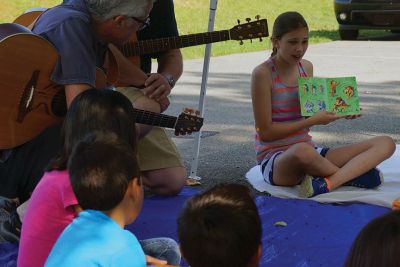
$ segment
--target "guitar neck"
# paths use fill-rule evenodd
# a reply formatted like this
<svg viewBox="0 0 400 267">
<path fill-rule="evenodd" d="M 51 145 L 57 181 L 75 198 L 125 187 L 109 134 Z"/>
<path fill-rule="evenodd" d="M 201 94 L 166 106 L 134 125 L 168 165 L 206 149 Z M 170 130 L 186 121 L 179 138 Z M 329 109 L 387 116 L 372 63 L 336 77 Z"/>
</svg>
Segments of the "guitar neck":
<svg viewBox="0 0 400 267">
<path fill-rule="evenodd" d="M 158 52 L 165 51 L 172 49 L 182 48 L 187 47 L 205 44 L 223 41 L 230 40 L 230 34 L 229 30 L 223 30 L 221 31 L 217 31 L 195 34 L 186 35 L 173 37 L 169 37 L 156 39 L 146 40 L 134 42 L 129 42 L 122 46 L 120 50 L 127 57 L 138 56 L 140 55 Z"/>
<path fill-rule="evenodd" d="M 167 128 L 174 128 L 176 124 L 177 118 L 172 116 L 157 113 L 138 109 L 134 109 L 135 115 L 135 122 L 138 123 L 149 125 L 162 127 Z"/>
</svg>

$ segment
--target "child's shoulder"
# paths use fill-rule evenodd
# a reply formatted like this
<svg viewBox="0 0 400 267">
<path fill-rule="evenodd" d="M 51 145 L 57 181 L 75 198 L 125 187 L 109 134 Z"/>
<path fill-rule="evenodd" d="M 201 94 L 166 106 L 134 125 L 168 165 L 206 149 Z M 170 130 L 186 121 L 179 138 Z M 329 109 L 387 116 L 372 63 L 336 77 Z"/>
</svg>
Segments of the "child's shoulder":
<svg viewBox="0 0 400 267">
<path fill-rule="evenodd" d="M 264 61 L 264 62 L 255 67 L 252 72 L 254 77 L 262 76 L 267 75 L 271 73 L 271 70 L 267 62 L 268 61 Z"/>
<path fill-rule="evenodd" d="M 311 61 L 304 59 L 303 60 L 302 58 L 301 63 L 305 71 L 308 76 L 313 76 L 313 63 L 312 65 Z"/>
<path fill-rule="evenodd" d="M 304 59 L 303 60 L 302 58 L 301 63 L 306 70 L 310 70 L 308 69 L 312 70 L 313 69 L 313 65 L 311 61 Z"/>
</svg>

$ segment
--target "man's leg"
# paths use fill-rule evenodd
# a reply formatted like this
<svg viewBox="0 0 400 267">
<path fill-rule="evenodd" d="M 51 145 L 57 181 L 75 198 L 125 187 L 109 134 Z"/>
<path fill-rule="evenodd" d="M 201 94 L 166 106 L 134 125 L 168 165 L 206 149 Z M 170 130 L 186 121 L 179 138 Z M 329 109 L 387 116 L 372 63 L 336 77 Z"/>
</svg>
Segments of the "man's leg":
<svg viewBox="0 0 400 267">
<path fill-rule="evenodd" d="M 152 131 L 142 139 L 139 141 L 138 148 L 139 153 L 138 157 L 139 161 L 139 165 L 142 171 L 142 176 L 144 184 L 150 188 L 154 193 L 162 195 L 175 195 L 179 193 L 185 184 L 186 176 L 186 170 L 183 166 L 179 153 L 174 143 L 167 135 L 164 129 L 155 126 Z"/>
<path fill-rule="evenodd" d="M 139 165 L 142 172 L 143 183 L 150 188 L 154 193 L 164 195 L 174 195 L 180 192 L 185 184 L 186 176 L 186 170 L 183 165 L 178 151 L 173 141 L 169 138 L 164 129 L 157 127 L 153 127 L 153 129 L 144 137 L 139 140 L 138 145 L 138 153 Z M 157 102 L 143 95 L 141 91 L 135 88 L 130 87 L 118 88 L 116 89 L 129 98 L 135 108 L 146 110 L 159 113 L 161 109 Z"/>
</svg>

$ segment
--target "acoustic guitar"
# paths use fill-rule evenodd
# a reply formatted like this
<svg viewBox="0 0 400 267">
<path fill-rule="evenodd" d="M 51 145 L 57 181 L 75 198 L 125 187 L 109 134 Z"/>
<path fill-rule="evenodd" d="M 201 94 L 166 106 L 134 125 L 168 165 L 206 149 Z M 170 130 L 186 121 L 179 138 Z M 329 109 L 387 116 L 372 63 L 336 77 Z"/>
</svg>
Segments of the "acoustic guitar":
<svg viewBox="0 0 400 267">
<path fill-rule="evenodd" d="M 58 58 L 58 53 L 51 43 L 22 26 L 14 23 L 0 24 L 0 145 L 0 149 L 12 148 L 32 139 L 49 126 L 62 121 L 66 113 L 66 104 L 64 88 L 50 81 L 50 77 Z M 184 134 L 199 131 L 203 123 L 203 118 L 197 117 L 192 110 L 187 110 L 177 117 L 170 116 L 136 109 L 134 121 L 139 123 L 175 129 L 175 135 Z"/>
<path fill-rule="evenodd" d="M 129 42 L 120 47 L 117 47 L 111 44 L 109 46 L 111 53 L 109 57 L 113 66 L 108 68 L 111 72 L 106 73 L 108 82 L 116 86 L 129 86 L 142 87 L 148 76 L 139 69 L 140 60 L 138 56 L 142 55 L 174 49 L 200 45 L 230 40 L 238 40 L 242 46 L 244 40 L 253 39 L 257 38 L 262 42 L 262 38 L 268 36 L 268 27 L 266 19 L 261 19 L 257 14 L 255 22 L 246 17 L 246 23 L 241 24 L 239 20 L 237 25 L 228 30 L 217 31 L 170 37 L 137 41 L 136 35 L 132 36 Z M 19 16 L 14 22 L 27 27 L 30 25 L 47 9 L 43 8 L 30 10 Z"/>
</svg>

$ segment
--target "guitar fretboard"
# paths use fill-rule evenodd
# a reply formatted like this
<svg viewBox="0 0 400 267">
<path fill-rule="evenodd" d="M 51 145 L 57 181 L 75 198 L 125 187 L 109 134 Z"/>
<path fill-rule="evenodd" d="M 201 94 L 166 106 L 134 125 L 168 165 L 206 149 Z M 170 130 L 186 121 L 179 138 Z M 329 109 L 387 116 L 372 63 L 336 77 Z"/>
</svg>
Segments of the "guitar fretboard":
<svg viewBox="0 0 400 267">
<path fill-rule="evenodd" d="M 186 35 L 173 37 L 169 37 L 156 39 L 146 40 L 134 42 L 129 42 L 120 48 L 121 52 L 127 57 L 137 56 L 141 55 L 146 54 L 164 51 L 172 49 L 180 48 L 211 43 L 223 41 L 230 40 L 229 30 L 221 30 L 223 31 L 218 31 L 195 34 Z"/>
<path fill-rule="evenodd" d="M 135 122 L 143 124 L 156 126 L 168 128 L 174 128 L 176 124 L 177 118 L 172 116 L 142 110 L 136 109 L 134 109 L 135 113 Z"/>
</svg>

